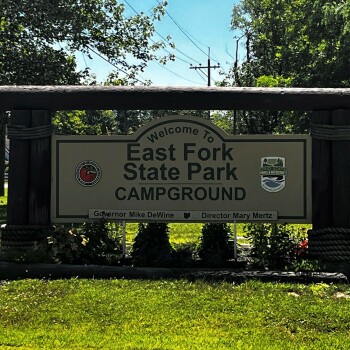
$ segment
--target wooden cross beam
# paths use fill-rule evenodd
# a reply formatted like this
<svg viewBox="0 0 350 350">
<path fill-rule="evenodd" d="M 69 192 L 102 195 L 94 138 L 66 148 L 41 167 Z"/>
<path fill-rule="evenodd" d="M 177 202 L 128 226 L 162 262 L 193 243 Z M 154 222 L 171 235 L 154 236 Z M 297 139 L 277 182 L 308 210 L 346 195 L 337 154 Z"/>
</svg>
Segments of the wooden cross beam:
<svg viewBox="0 0 350 350">
<path fill-rule="evenodd" d="M 54 110 L 87 109 L 93 110 L 108 109 L 142 109 L 146 110 L 175 109 L 191 109 L 204 110 L 208 109 L 235 110 L 325 110 L 350 109 L 350 89 L 326 88 L 278 88 L 226 87 L 162 87 L 150 86 L 144 87 L 134 86 L 0 86 L 0 110 Z"/>
</svg>

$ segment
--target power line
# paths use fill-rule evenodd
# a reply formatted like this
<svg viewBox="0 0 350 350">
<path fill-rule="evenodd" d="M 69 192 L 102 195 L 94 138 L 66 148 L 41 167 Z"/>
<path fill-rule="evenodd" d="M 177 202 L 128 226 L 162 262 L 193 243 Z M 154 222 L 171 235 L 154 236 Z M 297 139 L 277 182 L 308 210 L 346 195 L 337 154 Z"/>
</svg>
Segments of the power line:
<svg viewBox="0 0 350 350">
<path fill-rule="evenodd" d="M 175 55 L 174 55 L 176 59 L 177 59 L 187 64 L 191 64 L 192 63 L 179 57 Z"/>
<path fill-rule="evenodd" d="M 204 78 L 202 74 L 206 75 L 205 74 L 205 73 L 199 70 L 195 70 L 195 71 L 201 78 L 205 83 L 206 81 L 205 76 Z"/>
<path fill-rule="evenodd" d="M 196 63 L 199 64 L 199 62 L 188 55 L 179 49 L 175 47 L 174 49 L 179 52 L 184 56 Z M 167 39 L 158 32 L 156 31 L 154 32 L 164 40 L 167 41 Z M 178 59 L 186 63 L 191 64 L 191 63 L 177 56 L 176 56 Z M 170 52 L 168 51 L 167 50 L 163 48 L 166 52 Z"/>
<path fill-rule="evenodd" d="M 85 65 L 85 68 L 88 69 L 88 66 L 86 61 L 84 52 L 81 52 Z"/>
<path fill-rule="evenodd" d="M 112 62 L 110 61 L 97 51 L 92 48 L 91 46 L 87 45 L 84 46 L 96 55 L 123 73 L 128 76 L 129 74 L 129 73 L 119 67 Z M 135 77 L 134 80 L 142 84 L 146 84 L 146 82 L 139 79 Z M 82 54 L 87 69 L 88 67 L 84 56 L 84 52 L 81 51 L 81 50 L 77 50 L 80 51 Z M 62 49 L 63 49 L 59 41 L 57 41 L 57 43 L 62 51 Z M 66 38 L 65 41 L 72 41 L 72 39 L 70 38 Z"/>
<path fill-rule="evenodd" d="M 208 47 L 208 45 L 206 45 L 197 39 L 179 24 L 165 8 L 165 12 L 173 22 L 188 39 L 203 53 L 206 54 L 206 52 L 201 49 L 192 39 L 192 38 L 203 46 Z M 219 60 L 217 58 L 213 52 L 213 56 L 218 63 L 220 64 Z M 160 0 L 157 0 L 158 4 L 160 4 L 159 1 Z M 208 58 L 212 58 L 211 56 Z"/>
<path fill-rule="evenodd" d="M 233 59 L 235 60 L 235 57 L 234 57 L 229 53 L 228 48 L 226 43 L 226 48 L 225 52 Z"/>
<path fill-rule="evenodd" d="M 199 83 L 184 77 L 173 71 L 156 61 L 155 61 L 158 65 L 172 74 L 180 78 L 189 82 L 197 84 L 203 85 L 205 84 Z M 125 3 L 138 15 L 140 15 L 136 9 L 127 1 L 129 0 L 124 0 Z M 176 48 L 174 49 L 178 51 L 193 61 L 198 63 L 199 62 L 195 60 L 186 54 Z M 155 30 L 155 33 L 161 37 L 164 41 L 167 41 L 167 39 Z M 193 65 L 189 62 L 178 57 L 178 58 L 186 63 L 190 64 L 191 66 Z M 176 25 L 176 23 L 166 10 L 165 10 L 168 15 L 172 20 Z M 171 54 L 169 51 L 164 48 L 163 47 L 164 50 L 170 54 Z M 153 39 L 149 39 L 153 42 L 154 43 Z M 215 66 L 211 68 L 218 68 Z M 200 49 L 201 51 L 205 53 L 205 52 Z M 157 0 L 157 1 L 159 5 L 159 1 Z M 198 47 L 195 43 L 194 44 Z M 211 77 L 207 78 L 210 79 L 210 78 Z"/>
<path fill-rule="evenodd" d="M 96 55 L 98 56 L 105 61 L 114 67 L 118 70 L 127 75 L 129 75 L 128 72 L 127 72 L 116 65 L 112 62 L 107 59 L 101 54 L 95 50 L 93 49 L 88 45 L 85 46 Z M 141 84 L 146 84 L 146 82 L 142 81 L 135 77 L 134 79 L 138 82 L 143 83 Z"/>
<path fill-rule="evenodd" d="M 200 63 L 199 62 L 188 55 L 176 47 L 175 46 L 175 50 L 179 52 L 186 57 L 196 63 Z M 155 29 L 155 33 L 159 36 L 165 41 L 167 41 L 167 39 L 157 31 Z"/>
<path fill-rule="evenodd" d="M 173 71 L 156 61 L 155 61 L 158 65 L 172 74 L 182 79 L 192 83 L 196 84 L 205 85 L 200 83 L 199 83 L 184 77 Z M 123 1 L 138 15 L 140 15 L 136 9 L 126 0 Z M 198 62 L 189 56 L 178 49 L 175 48 L 175 49 L 194 62 Z M 155 30 L 155 33 L 161 37 L 164 41 L 168 41 L 166 38 Z M 177 58 L 186 63 L 192 65 L 191 63 L 179 57 L 177 57 Z M 163 48 L 163 50 L 164 50 L 170 54 L 172 54 L 167 49 Z M 154 44 L 154 40 L 153 39 L 149 39 L 153 42 Z"/>
<path fill-rule="evenodd" d="M 203 46 L 207 48 L 209 46 L 205 44 L 192 35 L 189 31 L 184 28 L 185 27 L 180 26 L 188 35 L 196 41 Z M 220 61 L 212 50 L 211 51 L 211 55 L 213 55 L 209 57 L 212 59 L 215 59 L 217 63 L 219 63 L 221 66 L 221 70 L 222 68 L 225 74 L 227 73 L 224 70 Z"/>
<path fill-rule="evenodd" d="M 195 66 L 191 66 L 190 69 L 196 69 L 194 70 L 200 69 L 198 70 L 207 69 L 207 79 L 208 77 L 207 84 L 209 86 L 211 86 L 211 69 L 214 68 L 212 69 L 220 68 L 220 64 L 211 66 L 210 53 L 210 49 L 209 47 L 208 57 L 207 66 L 201 66 L 203 65 Z"/>
<path fill-rule="evenodd" d="M 185 29 L 182 27 L 188 34 L 190 36 L 200 44 L 205 47 L 207 48 L 209 46 L 203 43 L 199 40 L 196 38 Z M 219 60 L 213 51 L 212 49 L 211 51 L 211 55 L 213 56 L 210 56 L 211 59 L 215 59 L 217 63 L 220 63 L 221 64 Z"/>
<path fill-rule="evenodd" d="M 161 48 L 165 51 L 172 56 L 173 56 L 179 60 L 187 64 L 192 64 L 192 63 L 186 60 L 182 59 L 182 58 L 175 55 L 165 48 Z M 154 43 L 156 42 L 152 39 L 149 39 Z M 158 32 L 157 34 L 159 35 Z M 190 56 L 189 58 L 191 59 Z"/>
<path fill-rule="evenodd" d="M 199 64 L 199 62 L 188 55 L 179 49 L 175 47 L 175 50 L 179 52 L 187 58 L 196 63 Z M 140 15 L 136 9 L 126 0 L 123 1 L 138 15 Z M 162 39 L 166 42 L 169 40 L 165 38 L 165 37 L 156 30 L 155 29 L 155 33 Z M 188 64 L 192 64 L 191 63 L 177 56 L 176 55 L 177 59 L 178 59 Z M 171 54 L 167 49 L 163 48 L 163 50 L 164 50 L 170 54 Z M 155 42 L 151 39 L 151 40 L 153 43 Z"/>
<path fill-rule="evenodd" d="M 175 20 L 169 13 L 165 8 L 165 12 L 173 22 L 180 30 L 193 44 L 196 47 L 203 53 L 206 55 L 206 51 L 205 53 L 192 39 L 186 32 Z M 158 4 L 160 4 L 159 1 L 160 0 L 157 0 Z"/>
<path fill-rule="evenodd" d="M 189 33 L 189 31 L 184 28 L 185 27 L 180 26 L 188 35 L 204 47 L 206 48 L 209 46 L 203 43 L 192 35 L 193 34 Z"/>
<path fill-rule="evenodd" d="M 156 61 L 156 63 L 164 69 L 175 75 L 180 78 L 189 82 L 201 85 L 205 85 L 206 84 L 199 83 L 186 78 L 180 75 L 175 72 L 174 72 L 163 65 Z"/>
<path fill-rule="evenodd" d="M 213 51 L 211 49 L 211 52 L 216 61 L 220 66 L 220 67 L 224 73 L 225 75 L 226 73 L 226 72 L 224 68 L 223 67 L 223 66 Z"/>
</svg>

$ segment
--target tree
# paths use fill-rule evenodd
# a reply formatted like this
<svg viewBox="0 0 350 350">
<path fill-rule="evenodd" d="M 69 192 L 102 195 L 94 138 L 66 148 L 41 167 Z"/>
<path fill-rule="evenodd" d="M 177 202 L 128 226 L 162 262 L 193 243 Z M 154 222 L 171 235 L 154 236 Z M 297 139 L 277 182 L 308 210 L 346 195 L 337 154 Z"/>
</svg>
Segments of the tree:
<svg viewBox="0 0 350 350">
<path fill-rule="evenodd" d="M 55 113 L 53 120 L 53 122 L 56 128 L 56 133 L 60 134 L 81 135 L 105 135 L 130 134 L 136 131 L 142 125 L 153 119 L 153 115 L 152 111 L 144 110 L 74 110 L 72 111 L 60 111 Z"/>
<path fill-rule="evenodd" d="M 168 42 L 155 42 L 152 38 L 155 31 L 155 24 L 164 13 L 165 0 L 153 9 L 152 15 L 148 16 L 143 14 L 125 17 L 124 6 L 116 0 L 0 0 L 1 11 L 0 20 L 0 85 L 55 85 L 78 84 L 94 84 L 94 78 L 87 68 L 82 71 L 77 71 L 75 54 L 80 51 L 89 58 L 94 53 L 106 58 L 118 70 L 113 75 L 114 84 L 133 84 L 140 81 L 136 75 L 152 60 L 159 60 L 163 62 L 172 59 L 171 55 L 165 57 L 157 56 L 157 51 L 168 44 L 173 45 L 168 36 Z M 114 133 L 117 125 L 110 112 L 79 111 L 81 112 L 63 112 L 56 115 L 55 122 L 60 132 L 69 133 Z M 2 114 L 0 120 L 0 147 L 2 155 L 0 161 L 0 180 L 3 174 L 6 115 Z M 102 123 L 102 125 L 91 124 L 91 119 Z M 121 71 L 125 77 L 120 78 Z"/>
<path fill-rule="evenodd" d="M 0 21 L 0 84 L 32 84 L 36 85 L 55 84 L 78 84 L 87 75 L 88 71 L 76 72 L 76 62 L 74 52 L 79 51 L 88 56 L 95 52 L 105 57 L 121 71 L 124 71 L 129 79 L 135 79 L 138 72 L 143 70 L 148 61 L 158 59 L 167 59 L 155 56 L 155 52 L 166 44 L 162 42 L 154 42 L 152 38 L 155 30 L 154 23 L 161 18 L 166 2 L 162 3 L 155 7 L 151 17 L 143 14 L 127 17 L 124 13 L 124 6 L 116 0 L 16 0 L 9 1 L 3 0 Z"/>
<path fill-rule="evenodd" d="M 118 125 L 113 111 L 105 111 L 99 110 L 95 111 L 91 110 L 75 110 L 73 111 L 60 111 L 55 113 L 53 120 L 54 126 L 55 124 L 57 134 L 86 135 L 117 134 Z"/>
<path fill-rule="evenodd" d="M 350 2 L 343 0 L 330 2 L 326 0 L 292 0 L 288 1 L 280 0 L 242 0 L 238 5 L 234 6 L 232 16 L 232 29 L 240 31 L 245 42 L 246 60 L 240 65 L 236 64 L 222 83 L 224 85 L 273 87 L 277 86 L 300 87 L 350 87 L 350 52 L 349 37 Z M 262 112 L 258 113 L 239 113 L 242 130 L 248 132 L 274 132 L 284 131 L 303 132 L 307 130 L 308 115 L 299 113 Z"/>
<path fill-rule="evenodd" d="M 350 81 L 349 58 L 349 27 L 348 23 L 350 12 L 350 5 L 348 1 L 340 0 L 330 2 L 326 0 L 292 0 L 288 1 L 276 0 L 255 0 L 251 1 L 244 0 L 233 8 L 232 29 L 241 30 L 249 41 L 249 56 L 247 60 L 250 64 L 255 83 L 258 78 L 262 76 L 272 77 L 276 79 L 290 79 L 291 86 L 314 87 L 340 87 L 349 86 Z"/>
</svg>

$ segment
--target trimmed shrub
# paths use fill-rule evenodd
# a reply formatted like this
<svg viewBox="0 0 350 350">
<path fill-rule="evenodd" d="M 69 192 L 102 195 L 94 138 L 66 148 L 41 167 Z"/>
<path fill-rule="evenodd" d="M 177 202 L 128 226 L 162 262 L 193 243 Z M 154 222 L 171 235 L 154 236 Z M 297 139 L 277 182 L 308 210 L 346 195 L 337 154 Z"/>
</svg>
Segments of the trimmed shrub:
<svg viewBox="0 0 350 350">
<path fill-rule="evenodd" d="M 169 241 L 168 230 L 168 225 L 165 223 L 141 223 L 138 227 L 138 232 L 134 240 L 131 252 L 134 266 L 157 266 L 162 267 L 167 266 L 171 266 L 172 260 L 173 249 Z"/>
<path fill-rule="evenodd" d="M 208 223 L 203 226 L 202 231 L 202 235 L 201 240 L 198 247 L 197 252 L 202 261 L 203 264 L 208 267 L 217 267 L 224 266 L 229 258 L 232 256 L 232 250 L 229 244 L 229 234 L 230 230 L 228 225 L 225 223 Z"/>
</svg>

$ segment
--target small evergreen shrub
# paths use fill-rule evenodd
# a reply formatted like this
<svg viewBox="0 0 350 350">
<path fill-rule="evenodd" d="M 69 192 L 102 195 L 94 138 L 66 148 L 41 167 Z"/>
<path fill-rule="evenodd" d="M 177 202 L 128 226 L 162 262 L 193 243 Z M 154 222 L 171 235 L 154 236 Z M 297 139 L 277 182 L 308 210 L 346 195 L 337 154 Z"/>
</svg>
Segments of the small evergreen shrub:
<svg viewBox="0 0 350 350">
<path fill-rule="evenodd" d="M 232 255 L 232 250 L 229 243 L 229 226 L 225 223 L 208 223 L 203 226 L 202 231 L 202 235 L 197 251 L 199 257 L 204 265 L 210 267 L 216 267 L 225 266 L 226 262 Z"/>
<path fill-rule="evenodd" d="M 172 264 L 173 249 L 169 241 L 168 230 L 168 225 L 165 223 L 141 223 L 138 227 L 138 232 L 134 240 L 131 252 L 134 266 L 155 266 L 160 267 L 171 266 Z"/>
<path fill-rule="evenodd" d="M 291 225 L 271 223 L 273 224 L 258 224 L 253 223 L 245 225 L 245 230 L 248 234 L 248 238 L 251 243 L 251 251 L 252 267 L 256 268 L 271 269 L 286 269 L 291 267 L 299 257 L 299 253 L 298 244 L 300 241 L 299 233 Z"/>
</svg>

